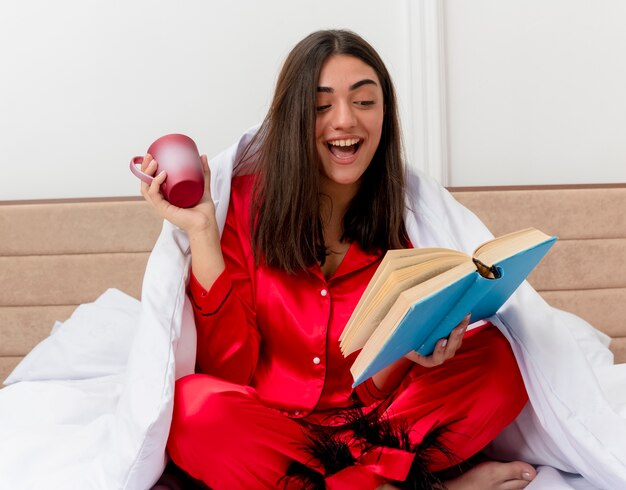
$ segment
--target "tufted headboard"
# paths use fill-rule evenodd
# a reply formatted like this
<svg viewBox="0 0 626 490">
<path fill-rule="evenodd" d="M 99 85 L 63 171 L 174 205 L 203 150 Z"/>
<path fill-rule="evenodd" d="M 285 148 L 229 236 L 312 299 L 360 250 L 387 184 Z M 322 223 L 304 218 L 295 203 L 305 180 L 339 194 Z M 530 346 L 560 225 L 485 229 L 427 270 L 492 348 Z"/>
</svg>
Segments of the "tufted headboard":
<svg viewBox="0 0 626 490">
<path fill-rule="evenodd" d="M 148 256 L 161 228 L 161 223 L 141 197 L 78 200 L 0 202 L 0 380 L 4 379 L 24 355 L 49 333 L 55 321 L 64 321 L 79 304 L 93 301 L 109 287 L 115 287 L 139 299 L 142 278 Z M 626 184 L 601 186 L 450 189 L 457 199 L 472 210 L 498 235 L 528 226 L 534 226 L 547 233 L 558 235 L 560 239 L 539 268 L 528 279 L 548 302 L 557 307 L 576 313 L 613 337 L 612 348 L 618 362 L 626 362 Z"/>
<path fill-rule="evenodd" d="M 486 188 L 456 188 L 450 189 L 458 200 L 477 214 L 496 236 L 531 226 L 560 238 L 541 264 L 529 277 L 529 281 L 548 303 L 555 307 L 575 313 L 612 337 L 611 348 L 616 356 L 616 362 L 626 362 L 626 185 L 608 185 Z"/>
</svg>

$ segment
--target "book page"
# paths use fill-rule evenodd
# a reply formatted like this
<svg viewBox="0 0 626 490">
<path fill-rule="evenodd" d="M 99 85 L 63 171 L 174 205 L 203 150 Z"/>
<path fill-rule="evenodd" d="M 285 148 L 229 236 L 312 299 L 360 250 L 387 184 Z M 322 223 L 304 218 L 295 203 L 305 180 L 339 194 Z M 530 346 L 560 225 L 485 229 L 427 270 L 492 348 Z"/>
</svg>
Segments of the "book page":
<svg viewBox="0 0 626 490">
<path fill-rule="evenodd" d="M 467 255 L 461 252 L 439 248 L 421 248 L 419 249 L 400 249 L 387 251 L 384 257 L 361 297 L 342 333 L 339 340 L 342 341 L 349 333 L 352 329 L 355 322 L 362 317 L 362 310 L 376 293 L 392 272 L 399 269 L 424 262 L 433 258 L 451 254 L 467 257 Z"/>
<path fill-rule="evenodd" d="M 429 255 L 430 260 L 401 269 L 393 271 L 388 275 L 385 281 L 380 283 L 376 291 L 370 295 L 370 300 L 361 309 L 358 316 L 353 313 L 349 323 L 350 331 L 346 333 L 347 327 L 340 341 L 340 348 L 345 356 L 361 348 L 376 329 L 403 291 L 409 290 L 416 285 L 427 282 L 462 263 L 472 264 L 470 259 L 464 254 L 434 253 Z"/>
<path fill-rule="evenodd" d="M 549 240 L 550 236 L 534 228 L 528 228 L 526 229 L 510 233 L 494 239 L 483 244 L 476 249 L 473 256 L 488 266 L 492 265 L 516 254 L 522 251 Z"/>
</svg>

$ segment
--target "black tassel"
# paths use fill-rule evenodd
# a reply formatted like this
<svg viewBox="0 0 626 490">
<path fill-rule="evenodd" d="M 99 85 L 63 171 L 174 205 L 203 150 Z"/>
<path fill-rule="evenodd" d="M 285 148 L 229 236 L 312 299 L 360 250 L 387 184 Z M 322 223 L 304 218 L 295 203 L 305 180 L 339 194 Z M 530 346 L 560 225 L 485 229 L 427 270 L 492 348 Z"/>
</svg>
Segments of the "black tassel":
<svg viewBox="0 0 626 490">
<path fill-rule="evenodd" d="M 321 463 L 325 469 L 325 476 L 329 476 L 339 471 L 356 463 L 356 459 L 351 452 L 348 444 L 339 432 L 338 428 L 334 427 L 314 426 L 314 429 L 307 434 L 308 442 L 307 451 L 313 458 Z"/>
<path fill-rule="evenodd" d="M 348 445 L 340 435 L 336 427 L 315 425 L 300 421 L 302 425 L 306 427 L 305 434 L 308 442 L 303 448 L 312 457 L 307 463 L 318 462 L 324 469 L 324 475 L 304 464 L 296 461 L 291 463 L 286 472 L 279 482 L 286 488 L 290 485 L 295 484 L 306 490 L 325 490 L 325 478 L 347 467 L 354 465 L 356 460 L 352 454 Z"/>
<path fill-rule="evenodd" d="M 324 478 L 330 476 L 347 467 L 354 465 L 357 461 L 350 449 L 349 441 L 359 445 L 361 455 L 380 447 L 386 447 L 404 450 L 415 455 L 407 477 L 404 481 L 395 481 L 391 483 L 403 490 L 431 490 L 435 488 L 445 488 L 440 476 L 428 470 L 436 453 L 444 454 L 453 466 L 459 461 L 445 443 L 446 426 L 440 427 L 430 432 L 417 444 L 411 444 L 410 439 L 411 427 L 402 419 L 396 419 L 393 424 L 382 410 L 375 410 L 365 415 L 360 407 L 337 411 L 328 421 L 333 423 L 328 425 L 314 425 L 301 421 L 308 441 L 304 449 L 312 456 L 308 463 L 316 461 L 324 468 L 323 474 L 310 468 L 307 464 L 293 462 L 282 479 L 287 487 L 288 483 L 300 484 L 305 490 L 320 490 L 325 488 Z"/>
<path fill-rule="evenodd" d="M 292 461 L 286 471 L 285 475 L 279 480 L 278 484 L 283 486 L 284 490 L 295 485 L 303 490 L 325 490 L 325 485 L 324 476 L 304 464 L 297 461 Z"/>
<path fill-rule="evenodd" d="M 437 428 L 425 435 L 421 442 L 415 445 L 411 444 L 410 439 L 411 429 L 404 419 L 397 420 L 392 424 L 385 411 L 381 413 L 381 409 L 364 414 L 360 408 L 345 410 L 341 415 L 346 424 L 356 437 L 367 442 L 364 452 L 377 447 L 387 447 L 399 449 L 415 454 L 412 465 L 404 482 L 392 482 L 402 490 L 430 490 L 437 485 L 441 488 L 445 488 L 442 481 L 437 474 L 430 472 L 428 468 L 432 462 L 434 454 L 438 452 L 446 456 L 452 465 L 458 463 L 458 459 L 444 442 L 447 430 L 445 426 Z"/>
<path fill-rule="evenodd" d="M 397 448 L 407 450 L 408 446 L 408 434 L 403 431 L 396 431 L 387 417 L 376 410 L 365 415 L 360 408 L 356 408 L 343 411 L 341 416 L 345 422 L 345 426 L 354 433 L 355 438 L 366 441 L 368 446 L 377 446 Z M 407 435 L 407 440 L 400 440 Z"/>
</svg>

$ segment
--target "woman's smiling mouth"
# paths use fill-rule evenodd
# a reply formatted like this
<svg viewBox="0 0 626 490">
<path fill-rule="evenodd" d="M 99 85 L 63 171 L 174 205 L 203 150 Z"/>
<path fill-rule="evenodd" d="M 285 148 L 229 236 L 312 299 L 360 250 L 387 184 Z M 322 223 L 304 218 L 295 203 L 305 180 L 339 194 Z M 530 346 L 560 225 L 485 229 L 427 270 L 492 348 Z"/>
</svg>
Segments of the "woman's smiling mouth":
<svg viewBox="0 0 626 490">
<path fill-rule="evenodd" d="M 355 159 L 362 141 L 360 138 L 348 138 L 344 139 L 336 139 L 327 141 L 327 146 L 333 158 L 337 163 L 346 164 L 352 163 Z"/>
</svg>

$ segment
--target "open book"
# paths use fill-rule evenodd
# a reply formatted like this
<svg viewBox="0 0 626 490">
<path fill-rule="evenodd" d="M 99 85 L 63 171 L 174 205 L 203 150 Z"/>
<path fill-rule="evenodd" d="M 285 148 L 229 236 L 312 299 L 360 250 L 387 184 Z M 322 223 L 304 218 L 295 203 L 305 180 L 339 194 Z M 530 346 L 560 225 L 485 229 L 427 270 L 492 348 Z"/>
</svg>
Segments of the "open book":
<svg viewBox="0 0 626 490">
<path fill-rule="evenodd" d="M 471 312 L 471 322 L 491 316 L 496 312 L 540 261 L 558 238 L 549 236 L 534 228 L 528 228 L 493 239 L 479 246 L 471 257 L 462 252 L 441 248 L 390 250 L 386 254 L 359 301 L 340 338 L 340 347 L 344 357 L 362 348 L 351 368 L 355 386 L 413 350 L 422 355 L 431 355 L 438 340 L 444 338 Z"/>
</svg>

